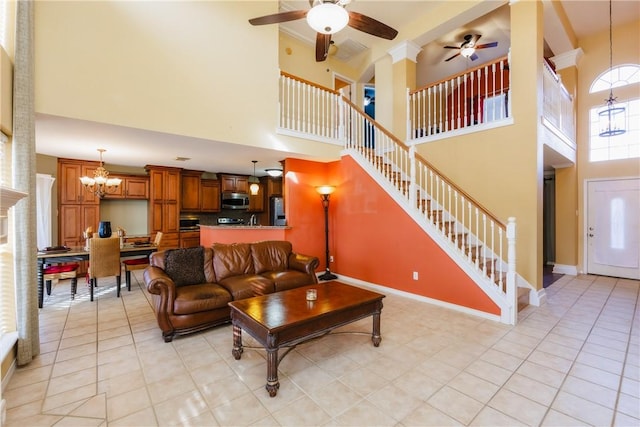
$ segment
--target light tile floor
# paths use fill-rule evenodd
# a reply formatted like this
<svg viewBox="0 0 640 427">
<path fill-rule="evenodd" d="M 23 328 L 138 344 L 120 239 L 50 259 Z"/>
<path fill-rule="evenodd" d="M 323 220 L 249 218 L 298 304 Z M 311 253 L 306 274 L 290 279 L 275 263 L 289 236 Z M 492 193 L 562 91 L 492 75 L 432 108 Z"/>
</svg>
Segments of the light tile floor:
<svg viewBox="0 0 640 427">
<path fill-rule="evenodd" d="M 595 276 L 565 276 L 547 289 L 547 302 L 541 307 L 528 307 L 520 312 L 518 326 L 511 327 L 388 293 L 382 315 L 382 345 L 375 349 L 367 335 L 336 334 L 302 345 L 287 355 L 279 366 L 280 389 L 276 398 L 269 398 L 265 390 L 266 370 L 264 352 L 247 350 L 238 362 L 231 355 L 232 332 L 229 325 L 163 343 L 147 294 L 141 285 L 141 272 L 134 272 L 134 288 L 116 299 L 114 285 L 101 287 L 95 302 L 88 301 L 88 290 L 82 285 L 74 302 L 70 302 L 68 280 L 56 286 L 40 312 L 41 353 L 31 364 L 17 369 L 3 394 L 8 406 L 7 426 L 136 426 L 181 425 L 198 426 L 235 425 L 308 426 L 325 425 L 366 426 L 469 425 L 599 425 L 640 426 L 640 315 L 638 311 L 639 282 Z M 344 329 L 370 332 L 371 320 L 367 319 Z"/>
</svg>

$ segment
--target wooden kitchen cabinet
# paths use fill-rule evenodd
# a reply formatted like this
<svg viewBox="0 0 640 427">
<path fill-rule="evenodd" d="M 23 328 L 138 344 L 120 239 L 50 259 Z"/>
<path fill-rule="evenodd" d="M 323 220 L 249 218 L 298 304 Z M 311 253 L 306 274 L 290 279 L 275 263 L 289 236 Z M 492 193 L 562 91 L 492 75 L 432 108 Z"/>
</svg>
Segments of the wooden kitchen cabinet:
<svg viewBox="0 0 640 427">
<path fill-rule="evenodd" d="M 265 177 L 264 182 L 266 189 L 266 194 L 267 199 L 272 196 L 283 196 L 283 187 L 282 183 L 283 181 L 281 177 L 277 178 Z"/>
<path fill-rule="evenodd" d="M 250 194 L 249 197 L 249 205 L 248 212 L 263 212 L 265 204 L 264 199 L 265 201 L 264 192 L 264 184 L 258 184 L 259 187 L 258 194 L 254 195 Z"/>
<path fill-rule="evenodd" d="M 220 210 L 221 199 L 220 196 L 220 183 L 218 180 L 208 179 L 202 179 L 201 182 L 201 205 L 200 212 L 219 212 Z"/>
<path fill-rule="evenodd" d="M 231 192 L 248 193 L 249 189 L 248 176 L 232 175 L 220 175 L 221 187 L 221 192 Z"/>
<path fill-rule="evenodd" d="M 180 232 L 180 248 L 187 248 L 200 246 L 200 231 L 192 231 L 188 232 Z"/>
<path fill-rule="evenodd" d="M 58 164 L 58 244 L 68 246 L 84 246 L 85 242 L 83 232 L 90 226 L 97 233 L 100 216 L 100 200 L 96 194 L 86 190 L 80 181 L 80 177 L 85 176 L 94 177 L 94 172 L 99 166 L 98 162 L 86 162 L 77 160 L 59 159 Z M 86 272 L 86 262 L 80 262 L 79 274 Z"/>
<path fill-rule="evenodd" d="M 198 171 L 182 171 L 181 178 L 181 211 L 200 211 L 201 207 L 201 180 L 202 172 Z"/>
<path fill-rule="evenodd" d="M 121 184 L 115 192 L 106 194 L 104 198 L 107 199 L 149 199 L 149 178 L 146 176 L 135 176 L 113 175 L 113 177 L 122 179 Z"/>
<path fill-rule="evenodd" d="M 99 162 L 88 162 L 75 160 L 59 159 L 58 166 L 58 184 L 59 204 L 73 204 L 82 203 L 99 204 L 99 197 L 93 193 L 86 190 L 80 181 L 81 176 L 86 176 L 93 177 L 95 171 L 99 166 Z"/>
<path fill-rule="evenodd" d="M 149 205 L 149 227 L 152 241 L 154 239 L 157 232 L 163 232 L 163 237 L 159 249 L 161 250 L 179 247 L 179 238 L 180 186 L 180 169 L 174 168 L 155 166 L 146 166 L 145 168 L 149 172 L 150 190 L 151 195 Z"/>
</svg>

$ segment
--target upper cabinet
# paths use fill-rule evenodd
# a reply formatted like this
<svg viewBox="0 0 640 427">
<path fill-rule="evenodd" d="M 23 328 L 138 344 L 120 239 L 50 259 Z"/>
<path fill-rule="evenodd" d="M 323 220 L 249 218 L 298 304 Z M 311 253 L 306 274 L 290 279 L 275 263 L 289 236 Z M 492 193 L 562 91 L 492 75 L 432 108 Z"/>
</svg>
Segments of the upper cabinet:
<svg viewBox="0 0 640 427">
<path fill-rule="evenodd" d="M 201 212 L 219 212 L 220 210 L 221 199 L 220 196 L 220 183 L 218 180 L 208 179 L 202 179 L 201 182 Z"/>
<path fill-rule="evenodd" d="M 202 172 L 198 171 L 182 171 L 181 176 L 181 188 L 182 192 L 181 207 L 181 211 L 199 211 L 201 206 L 201 180 Z"/>
<path fill-rule="evenodd" d="M 220 212 L 220 184 L 218 180 L 212 179 L 202 179 L 202 171 L 182 171 L 181 182 L 182 196 L 181 205 L 181 211 L 186 212 Z"/>
<path fill-rule="evenodd" d="M 248 176 L 230 175 L 220 175 L 221 187 L 221 192 L 229 192 L 248 193 L 249 189 Z"/>
<path fill-rule="evenodd" d="M 95 170 L 100 166 L 98 162 L 81 161 L 75 160 L 59 159 L 58 168 L 59 200 L 59 204 L 99 204 L 100 200 L 96 194 L 86 190 L 80 181 L 81 176 L 86 176 L 93 177 Z"/>
<path fill-rule="evenodd" d="M 263 212 L 264 210 L 265 199 L 264 192 L 264 188 L 263 184 L 258 184 L 259 188 L 258 193 L 255 195 L 249 194 L 249 205 L 248 212 Z"/>
<path fill-rule="evenodd" d="M 149 199 L 149 176 L 137 176 L 133 175 L 129 176 L 123 175 L 113 175 L 113 177 L 122 179 L 121 184 L 115 192 L 106 194 L 103 198 L 108 199 Z"/>
</svg>

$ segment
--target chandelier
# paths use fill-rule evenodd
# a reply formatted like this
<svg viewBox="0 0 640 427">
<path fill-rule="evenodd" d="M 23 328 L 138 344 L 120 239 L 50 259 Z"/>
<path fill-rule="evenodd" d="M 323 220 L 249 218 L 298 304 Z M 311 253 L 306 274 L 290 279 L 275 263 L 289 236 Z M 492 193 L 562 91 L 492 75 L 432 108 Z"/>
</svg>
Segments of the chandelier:
<svg viewBox="0 0 640 427">
<path fill-rule="evenodd" d="M 616 106 L 615 103 L 617 98 L 613 97 L 613 78 L 611 74 L 612 68 L 612 3 L 611 0 L 609 2 L 609 54 L 610 64 L 609 70 L 610 78 L 610 90 L 609 97 L 606 101 L 606 106 L 598 112 L 599 120 L 600 137 L 609 137 L 624 134 L 626 131 L 626 114 L 625 107 L 620 105 Z"/>
<path fill-rule="evenodd" d="M 109 178 L 109 173 L 103 166 L 102 153 L 106 151 L 105 149 L 99 149 L 97 150 L 100 154 L 100 165 L 94 172 L 94 177 L 92 178 L 85 176 L 80 178 L 81 183 L 88 192 L 96 194 L 99 198 L 103 198 L 105 194 L 115 192 L 122 181 L 120 178 Z"/>
</svg>

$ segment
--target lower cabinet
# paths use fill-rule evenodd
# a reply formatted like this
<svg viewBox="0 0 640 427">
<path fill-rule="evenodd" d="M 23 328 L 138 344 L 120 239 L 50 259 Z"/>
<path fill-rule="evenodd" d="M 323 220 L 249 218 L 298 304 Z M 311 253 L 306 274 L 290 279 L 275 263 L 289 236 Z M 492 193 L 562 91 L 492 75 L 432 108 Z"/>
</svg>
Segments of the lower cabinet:
<svg viewBox="0 0 640 427">
<path fill-rule="evenodd" d="M 200 246 L 200 233 L 198 230 L 193 232 L 180 232 L 180 248 L 187 248 Z"/>
</svg>

